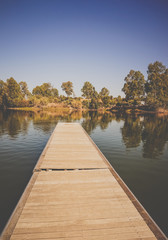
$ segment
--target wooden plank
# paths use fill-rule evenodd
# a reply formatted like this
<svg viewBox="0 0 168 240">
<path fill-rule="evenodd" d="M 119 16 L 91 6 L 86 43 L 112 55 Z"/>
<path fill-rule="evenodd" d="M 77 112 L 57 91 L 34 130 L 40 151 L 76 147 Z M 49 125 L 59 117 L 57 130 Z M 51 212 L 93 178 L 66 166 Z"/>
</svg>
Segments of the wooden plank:
<svg viewBox="0 0 168 240">
<path fill-rule="evenodd" d="M 13 239 L 11 240 L 34 239 L 59 239 L 82 240 L 95 240 L 144 239 L 148 240 L 161 239 L 166 239 L 166 237 L 152 220 L 112 167 L 104 156 L 79 124 L 69 123 L 59 123 L 55 129 L 46 146 L 34 170 L 35 171 L 34 176 L 27 188 L 25 196 L 21 198 L 20 202 L 9 223 L 1 238 L 2 240 Z"/>
<path fill-rule="evenodd" d="M 116 180 L 112 177 L 111 172 L 107 169 L 100 169 L 96 170 L 74 171 L 48 171 L 50 172 L 43 171 L 39 172 L 38 176 L 25 205 L 14 231 L 11 239 L 20 239 L 26 236 L 33 239 L 40 239 L 43 232 L 47 238 L 68 238 L 81 236 L 84 239 L 91 239 L 97 236 L 101 235 L 106 237 L 106 239 L 111 239 L 111 236 L 115 236 L 115 239 L 119 239 L 125 236 L 132 237 L 141 238 L 145 236 L 154 238 L 154 235 L 148 227 L 138 212 L 119 185 Z M 61 208 L 56 208 L 52 206 L 52 201 L 61 202 L 67 201 L 69 204 L 73 204 L 76 198 L 80 201 L 73 207 L 62 206 Z M 83 204 L 82 200 L 89 196 L 92 198 L 92 203 Z M 106 197 L 106 204 L 97 202 L 97 199 L 100 199 Z M 29 204 L 36 202 L 36 207 L 31 209 Z M 115 183 L 115 189 L 109 187 Z M 125 204 L 125 199 L 127 199 L 127 208 Z M 40 207 L 45 203 L 45 208 Z M 121 190 L 116 192 L 117 187 Z M 101 191 L 98 184 L 101 184 Z M 108 190 L 103 191 L 103 187 Z M 82 188 L 80 192 L 80 184 Z M 139 224 L 135 223 L 139 220 Z M 37 191 L 37 185 L 38 187 L 38 194 Z M 113 201 L 114 198 L 117 201 Z"/>
<path fill-rule="evenodd" d="M 39 171 L 42 169 L 76 169 L 105 168 L 109 168 L 105 162 L 97 151 L 93 143 L 89 141 L 88 137 L 84 131 L 80 124 L 70 124 L 72 123 L 67 124 L 59 123 L 55 129 L 52 135 L 50 143 L 47 147 L 46 151 L 42 154 L 42 158 L 38 161 L 41 162 L 35 166 L 35 171 Z"/>
</svg>

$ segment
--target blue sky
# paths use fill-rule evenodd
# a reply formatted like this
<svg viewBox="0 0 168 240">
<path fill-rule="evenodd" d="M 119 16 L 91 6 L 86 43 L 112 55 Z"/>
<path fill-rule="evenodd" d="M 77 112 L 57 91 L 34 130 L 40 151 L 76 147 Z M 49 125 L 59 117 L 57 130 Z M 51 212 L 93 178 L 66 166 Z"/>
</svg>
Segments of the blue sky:
<svg viewBox="0 0 168 240">
<path fill-rule="evenodd" d="M 103 87 L 107 87 L 114 97 L 119 95 L 124 96 L 121 90 L 123 86 L 125 77 L 131 69 L 140 70 L 146 77 L 146 73 L 148 64 L 157 60 L 168 66 L 168 0 L 0 0 L 0 79 L 5 80 L 12 76 L 18 81 L 27 81 L 30 90 L 44 82 L 50 82 L 62 95 L 61 86 L 62 82 L 68 81 L 72 81 L 74 86 L 74 90 L 77 96 L 81 95 L 80 89 L 85 81 L 90 81 L 95 87 L 98 92 Z"/>
</svg>

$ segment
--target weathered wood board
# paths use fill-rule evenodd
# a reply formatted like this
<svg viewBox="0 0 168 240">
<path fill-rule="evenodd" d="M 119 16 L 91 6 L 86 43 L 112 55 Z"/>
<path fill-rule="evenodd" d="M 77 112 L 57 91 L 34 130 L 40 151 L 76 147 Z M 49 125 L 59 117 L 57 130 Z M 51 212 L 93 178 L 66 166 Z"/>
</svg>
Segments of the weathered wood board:
<svg viewBox="0 0 168 240">
<path fill-rule="evenodd" d="M 31 186 L 28 186 L 15 211 L 2 235 L 2 239 L 20 240 L 27 239 L 35 240 L 39 239 L 82 240 L 141 239 L 147 240 L 160 239 L 167 239 L 136 199 L 111 166 L 80 125 L 72 123 L 59 123 L 55 129 L 38 162 L 34 170 L 33 178 L 30 182 Z"/>
</svg>

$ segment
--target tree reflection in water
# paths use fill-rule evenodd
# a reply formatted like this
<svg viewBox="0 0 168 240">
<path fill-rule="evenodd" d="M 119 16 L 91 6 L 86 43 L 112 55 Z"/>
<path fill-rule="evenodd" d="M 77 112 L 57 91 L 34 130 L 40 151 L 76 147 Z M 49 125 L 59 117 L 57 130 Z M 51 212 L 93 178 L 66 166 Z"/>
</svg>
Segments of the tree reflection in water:
<svg viewBox="0 0 168 240">
<path fill-rule="evenodd" d="M 168 119 L 165 115 L 165 117 L 158 117 L 146 116 L 144 120 L 144 128 L 142 133 L 143 149 L 143 157 L 154 158 L 162 154 L 166 143 L 168 140 Z"/>
<path fill-rule="evenodd" d="M 100 126 L 101 129 L 104 130 L 107 128 L 108 128 L 109 123 L 113 120 L 115 119 L 115 115 L 109 112 L 110 113 L 104 113 L 92 112 L 88 112 L 83 115 L 83 117 L 84 119 L 82 123 L 82 127 L 86 130 L 86 132 L 90 135 L 94 129 L 96 129 L 97 126 Z"/>
<path fill-rule="evenodd" d="M 133 117 L 129 115 L 127 115 L 126 117 L 125 115 L 125 120 L 123 128 L 121 128 L 121 129 L 123 140 L 127 148 L 138 147 L 140 144 L 142 137 L 143 123 L 144 122 L 140 121 L 140 117 Z"/>
<path fill-rule="evenodd" d="M 7 132 L 10 137 L 15 138 L 21 131 L 22 133 L 23 134 L 27 134 L 27 132 L 30 121 L 29 113 L 21 113 L 17 111 L 0 111 L 0 136 Z"/>
<path fill-rule="evenodd" d="M 126 115 L 124 125 L 121 129 L 123 141 L 124 141 L 126 148 L 131 148 L 138 147 L 142 141 L 143 147 L 143 157 L 146 158 L 155 158 L 163 153 L 164 148 L 166 143 L 168 140 L 168 117 L 166 116 L 147 115 L 141 116 L 136 116 Z"/>
<path fill-rule="evenodd" d="M 17 111 L 10 110 L 6 111 L 0 111 L 0 136 L 6 133 L 12 138 L 14 138 L 20 133 L 27 134 L 30 122 L 32 122 L 35 129 L 40 129 L 44 132 L 47 133 L 51 131 L 57 123 L 59 121 L 70 122 L 77 121 L 81 121 L 82 126 L 86 130 L 88 134 L 91 134 L 94 129 L 99 126 L 103 130 L 107 129 L 110 122 L 114 121 L 119 122 L 122 120 L 124 121 L 124 125 L 121 129 L 122 138 L 126 148 L 134 148 L 138 147 L 142 142 L 143 157 L 148 158 L 155 158 L 163 153 L 165 145 L 168 140 L 168 116 L 144 115 L 123 115 L 118 113 L 114 114 L 115 113 L 82 112 L 78 111 L 74 112 L 43 112 L 35 112 Z"/>
</svg>

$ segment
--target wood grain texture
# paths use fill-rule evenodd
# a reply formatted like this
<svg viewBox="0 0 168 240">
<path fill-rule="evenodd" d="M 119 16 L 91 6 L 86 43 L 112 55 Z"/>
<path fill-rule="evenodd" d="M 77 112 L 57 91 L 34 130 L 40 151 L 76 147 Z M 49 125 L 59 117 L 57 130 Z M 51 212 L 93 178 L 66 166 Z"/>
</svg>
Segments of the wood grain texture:
<svg viewBox="0 0 168 240">
<path fill-rule="evenodd" d="M 152 228 L 149 227 L 150 218 L 134 197 L 129 197 L 127 186 L 122 187 L 123 183 L 111 166 L 97 147 L 92 141 L 80 125 L 75 123 L 59 123 L 55 129 L 44 150 L 34 170 L 38 172 L 34 182 L 28 187 L 29 191 L 22 207 L 10 233 L 3 235 L 1 239 L 5 240 L 9 239 L 14 240 L 56 239 L 64 240 L 96 240 L 127 239 L 131 240 L 138 239 L 150 240 L 159 239 L 167 239 L 152 221 Z M 143 218 L 142 210 L 147 216 Z M 135 207 L 134 201 L 138 207 Z"/>
<path fill-rule="evenodd" d="M 43 171 L 39 172 L 38 176 L 21 214 L 12 236 L 11 239 L 59 239 L 63 238 L 70 239 L 104 239 L 131 239 L 156 239 L 154 235 L 146 224 L 141 216 L 112 175 L 109 169 L 98 169 L 92 170 L 58 171 Z"/>
<path fill-rule="evenodd" d="M 36 164 L 35 170 L 39 171 L 41 169 L 76 169 L 105 168 L 109 168 L 105 162 L 99 154 L 96 148 L 88 138 L 86 134 L 80 124 L 74 123 L 59 123 L 55 129 L 52 135 L 52 139 L 49 144 L 46 151 L 40 164 Z"/>
</svg>

